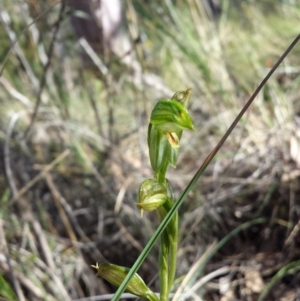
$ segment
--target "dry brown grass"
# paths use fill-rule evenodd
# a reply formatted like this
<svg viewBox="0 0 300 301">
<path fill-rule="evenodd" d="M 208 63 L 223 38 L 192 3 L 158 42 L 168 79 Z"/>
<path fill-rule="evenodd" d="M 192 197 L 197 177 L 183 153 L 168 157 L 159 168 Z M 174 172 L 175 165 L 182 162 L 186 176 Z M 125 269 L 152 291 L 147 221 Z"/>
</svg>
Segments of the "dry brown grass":
<svg viewBox="0 0 300 301">
<path fill-rule="evenodd" d="M 143 43 L 137 45 L 142 65 L 143 85 L 133 76 L 134 72 L 115 58 L 110 62 L 109 74 L 103 74 L 96 68 L 84 70 L 79 52 L 83 49 L 71 36 L 67 19 L 61 23 L 56 43 L 65 48 L 61 54 L 58 47 L 52 54 L 51 64 L 47 73 L 41 59 L 51 44 L 53 24 L 58 19 L 60 3 L 19 39 L 19 47 L 11 53 L 0 82 L 0 159 L 0 245 L 0 296 L 9 300 L 72 300 L 111 293 L 116 289 L 95 276 L 90 264 L 107 261 L 126 266 L 132 265 L 157 226 L 156 216 L 150 214 L 142 220 L 135 206 L 139 184 L 150 175 L 146 144 L 147 118 L 152 106 L 158 99 L 171 96 L 172 91 L 191 87 L 193 92 L 191 111 L 197 131 L 184 134 L 179 166 L 168 174 L 178 196 L 207 155 L 216 144 L 249 96 L 277 58 L 299 32 L 298 19 L 300 12 L 299 4 L 281 4 L 277 0 L 271 13 L 265 13 L 268 1 L 257 6 L 245 1 L 237 8 L 227 0 L 219 20 L 212 20 L 192 0 L 188 4 L 178 3 L 178 9 L 160 2 L 161 13 L 150 4 L 134 2 L 129 10 L 131 26 L 139 25 Z M 178 278 L 192 271 L 190 279 L 179 278 L 174 291 L 184 282 L 183 292 L 196 290 L 189 298 L 193 300 L 256 300 L 266 286 L 280 270 L 282 275 L 265 300 L 294 300 L 299 294 L 299 265 L 283 271 L 287 265 L 300 260 L 299 195 L 300 191 L 299 70 L 299 44 L 258 97 L 206 173 L 180 209 L 181 242 L 178 254 Z M 3 42 L 0 52 L 2 60 L 10 43 L 7 35 L 12 32 L 19 33 L 31 21 L 29 12 L 34 8 L 38 16 L 51 1 L 37 8 L 32 1 L 18 6 L 5 1 L 3 8 L 13 21 L 2 21 L 0 36 Z M 155 248 L 139 272 L 157 292 L 157 249 Z M 243 229 L 216 250 L 216 244 L 242 225 L 257 219 L 264 221 Z M 24 137 L 32 118 L 40 90 L 41 102 L 28 136 Z M 41 34 L 40 41 L 33 39 L 36 32 Z M 40 88 L 45 73 L 45 87 Z M 112 108 L 113 120 L 108 116 Z"/>
</svg>

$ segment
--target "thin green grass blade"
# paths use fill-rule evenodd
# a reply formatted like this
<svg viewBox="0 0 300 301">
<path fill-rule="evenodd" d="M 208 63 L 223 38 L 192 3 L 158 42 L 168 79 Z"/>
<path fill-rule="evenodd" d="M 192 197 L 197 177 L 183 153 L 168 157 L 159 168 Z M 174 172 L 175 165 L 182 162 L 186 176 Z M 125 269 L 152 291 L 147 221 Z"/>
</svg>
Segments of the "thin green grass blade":
<svg viewBox="0 0 300 301">
<path fill-rule="evenodd" d="M 165 218 L 159 226 L 138 258 L 130 270 L 128 274 L 119 288 L 112 299 L 112 301 L 118 301 L 128 284 L 130 280 L 140 267 L 154 245 L 154 244 L 163 231 L 164 231 L 171 220 L 176 213 L 186 197 L 195 185 L 217 153 L 229 136 L 235 127 L 249 107 L 262 88 L 266 83 L 284 59 L 294 47 L 300 39 L 300 33 L 290 45 L 282 55 L 257 88 L 247 102 L 222 138 L 215 148 L 211 152 L 205 160 L 180 197 L 168 213 Z"/>
<path fill-rule="evenodd" d="M 275 276 L 273 277 L 269 283 L 262 292 L 257 300 L 258 301 L 263 301 L 266 296 L 271 289 L 276 283 L 278 280 L 285 276 L 289 274 L 293 274 L 299 271 L 300 269 L 300 260 L 296 261 L 295 261 L 288 264 L 279 270 Z"/>
<path fill-rule="evenodd" d="M 194 281 L 198 276 L 202 274 L 205 268 L 205 267 L 208 263 L 215 255 L 226 243 L 243 230 L 244 230 L 258 224 L 266 223 L 267 222 L 267 218 L 258 218 L 247 222 L 239 226 L 234 229 L 216 244 L 210 251 L 203 260 L 199 266 L 197 270 L 191 279 L 190 282 L 194 282 Z M 195 293 L 195 287 L 190 287 L 183 299 L 185 299 L 191 296 L 194 291 Z M 174 299 L 176 300 L 179 298 L 176 299 L 174 295 Z M 199 287 L 196 288 L 199 289 Z"/>
<path fill-rule="evenodd" d="M 1 287 L 0 295 L 0 299 L 2 299 L 1 297 L 6 298 L 9 300 L 13 301 L 14 300 L 18 300 L 17 296 L 15 294 L 13 289 L 7 281 L 0 275 L 0 289 Z"/>
</svg>

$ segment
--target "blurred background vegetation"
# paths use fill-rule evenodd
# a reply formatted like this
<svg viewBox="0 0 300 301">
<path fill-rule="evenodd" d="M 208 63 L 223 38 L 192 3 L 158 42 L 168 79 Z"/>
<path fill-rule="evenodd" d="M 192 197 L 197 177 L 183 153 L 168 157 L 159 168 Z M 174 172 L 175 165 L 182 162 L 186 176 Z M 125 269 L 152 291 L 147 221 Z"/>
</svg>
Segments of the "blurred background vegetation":
<svg viewBox="0 0 300 301">
<path fill-rule="evenodd" d="M 300 32 L 300 0 L 294 0 L 172 0 L 85 1 L 0 0 L 0 105 L 0 300 L 110 300 L 115 288 L 97 277 L 89 265 L 107 261 L 130 268 L 157 226 L 156 215 L 148 214 L 141 219 L 135 206 L 139 184 L 151 176 L 146 141 L 149 116 L 152 107 L 159 99 L 171 97 L 175 91 L 191 88 L 193 93 L 190 110 L 196 131 L 184 134 L 178 167 L 168 174 L 178 197 L 202 162 L 219 140 L 251 94 L 282 53 Z M 263 300 L 294 300 L 300 296 L 300 180 L 300 75 L 300 44 L 296 46 L 265 87 L 180 210 L 180 246 L 178 254 L 178 279 L 172 292 L 182 292 L 181 300 Z M 157 279 L 157 249 L 156 247 L 138 272 L 154 291 L 159 291 Z"/>
</svg>

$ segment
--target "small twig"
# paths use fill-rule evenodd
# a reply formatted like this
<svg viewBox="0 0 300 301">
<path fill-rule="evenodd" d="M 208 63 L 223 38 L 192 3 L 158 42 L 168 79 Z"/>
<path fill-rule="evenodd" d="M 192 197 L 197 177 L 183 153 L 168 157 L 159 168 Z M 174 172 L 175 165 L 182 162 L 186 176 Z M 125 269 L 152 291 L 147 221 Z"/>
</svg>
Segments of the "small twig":
<svg viewBox="0 0 300 301">
<path fill-rule="evenodd" d="M 299 233 L 300 229 L 300 219 L 299 221 L 294 227 L 290 234 L 286 240 L 284 244 L 285 247 L 289 246 L 295 238 L 298 233 Z"/>
<path fill-rule="evenodd" d="M 32 187 L 47 173 L 56 165 L 60 162 L 67 156 L 70 154 L 70 150 L 67 149 L 62 153 L 54 160 L 48 165 L 45 167 L 44 167 L 42 171 L 29 182 L 22 188 L 16 193 L 10 201 L 10 205 L 25 193 Z"/>
<path fill-rule="evenodd" d="M 99 70 L 105 77 L 109 75 L 109 73 L 108 69 L 96 53 L 84 37 L 83 37 L 79 39 L 79 43 L 91 59 L 95 65 Z"/>
<path fill-rule="evenodd" d="M 3 76 L 1 77 L 0 75 L 0 82 L 9 94 L 20 102 L 27 107 L 32 107 L 33 105 L 31 101 L 25 96 L 17 91 L 9 82 L 10 81 L 6 80 Z"/>
<path fill-rule="evenodd" d="M 32 218 L 31 223 L 35 234 L 38 239 L 41 249 L 45 258 L 47 264 L 50 268 L 50 269 L 54 271 L 55 270 L 55 266 L 51 250 L 44 233 L 44 231 L 39 221 L 32 215 Z"/>
<path fill-rule="evenodd" d="M 115 294 L 104 294 L 106 295 L 101 295 L 88 297 L 86 298 L 75 299 L 72 301 L 101 301 L 110 300 L 113 296 Z M 126 293 L 122 294 L 121 298 L 128 299 L 134 299 L 138 298 L 134 295 L 129 293 Z"/>
<path fill-rule="evenodd" d="M 97 232 L 97 241 L 101 241 L 103 237 L 104 220 L 104 215 L 102 207 L 101 206 L 98 210 L 98 215 Z"/>
<path fill-rule="evenodd" d="M 76 242 L 77 240 L 76 234 L 74 232 L 71 225 L 66 213 L 63 208 L 61 202 L 62 197 L 55 185 L 50 174 L 46 173 L 44 177 L 50 190 L 56 207 L 58 211 L 60 217 L 69 236 L 72 242 Z"/>
<path fill-rule="evenodd" d="M 37 95 L 37 99 L 31 121 L 28 127 L 24 133 L 23 139 L 24 137 L 24 140 L 27 136 L 36 118 L 38 111 L 42 98 L 42 93 L 46 83 L 46 78 L 47 72 L 50 66 L 54 48 L 58 32 L 60 28 L 61 23 L 63 19 L 64 12 L 66 5 L 66 1 L 62 0 L 62 2 L 59 14 L 58 19 L 55 24 L 55 27 L 52 39 L 50 44 L 49 49 L 47 54 L 48 60 L 46 64 L 43 69 L 43 73 L 41 79 L 38 92 Z"/>
<path fill-rule="evenodd" d="M 121 188 L 120 189 L 116 199 L 114 210 L 114 212 L 117 216 L 118 215 L 122 206 L 124 197 L 128 188 L 128 187 L 132 182 L 133 181 L 132 177 L 128 177 L 125 181 Z"/>
<path fill-rule="evenodd" d="M 117 219 L 117 224 L 120 229 L 122 237 L 128 238 L 127 239 L 138 251 L 142 251 L 143 249 L 142 245 L 134 238 L 123 224 L 120 219 Z"/>
<path fill-rule="evenodd" d="M 183 300 L 185 300 L 189 298 L 194 292 L 200 288 L 206 283 L 211 280 L 215 278 L 233 271 L 237 271 L 241 268 L 239 267 L 230 267 L 224 266 L 206 275 L 199 280 L 193 287 L 189 288 L 189 289 L 186 294 L 184 294 Z"/>
</svg>

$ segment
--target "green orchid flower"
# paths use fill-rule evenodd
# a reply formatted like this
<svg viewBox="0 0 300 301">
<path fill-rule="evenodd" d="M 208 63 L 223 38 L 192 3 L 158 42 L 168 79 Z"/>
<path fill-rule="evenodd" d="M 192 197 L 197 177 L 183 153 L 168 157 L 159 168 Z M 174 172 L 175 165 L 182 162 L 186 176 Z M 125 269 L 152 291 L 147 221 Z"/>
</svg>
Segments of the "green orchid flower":
<svg viewBox="0 0 300 301">
<path fill-rule="evenodd" d="M 145 180 L 141 185 L 139 191 L 139 199 L 137 205 L 142 217 L 144 211 L 152 211 L 156 210 L 160 221 L 164 219 L 173 206 L 175 199 L 174 193 L 171 184 L 166 178 L 166 173 L 169 165 L 176 167 L 180 145 L 180 140 L 184 130 L 195 130 L 190 116 L 187 110 L 191 96 L 191 89 L 186 90 L 176 92 L 171 99 L 159 101 L 155 106 L 152 112 L 148 129 L 148 143 L 151 166 L 154 172 L 154 179 Z M 161 243 L 159 255 L 159 261 L 160 297 L 158 298 L 146 285 L 138 274 L 134 274 L 126 288 L 127 291 L 137 296 L 145 298 L 150 301 L 167 301 L 175 278 L 177 261 L 178 235 L 178 213 L 176 212 L 161 235 Z M 111 264 L 98 264 L 93 268 L 97 269 L 97 275 L 105 279 L 114 285 L 119 287 L 128 274 L 129 269 L 119 266 Z"/>
<path fill-rule="evenodd" d="M 172 133 L 187 129 L 194 130 L 193 123 L 189 114 L 186 108 L 179 102 L 175 100 L 162 100 L 157 103 L 152 112 L 150 120 L 151 124 L 158 130 L 162 131 L 164 133 Z"/>
<path fill-rule="evenodd" d="M 155 173 L 156 174 L 161 173 L 164 175 L 168 164 L 174 167 L 176 167 L 178 156 L 178 150 L 180 146 L 180 140 L 182 135 L 182 131 L 185 129 L 193 130 L 194 128 L 191 118 L 186 108 L 188 106 L 191 95 L 190 88 L 189 90 L 176 92 L 171 100 L 162 100 L 157 103 L 152 112 L 148 132 L 148 143 L 151 166 Z"/>
</svg>

